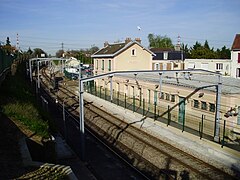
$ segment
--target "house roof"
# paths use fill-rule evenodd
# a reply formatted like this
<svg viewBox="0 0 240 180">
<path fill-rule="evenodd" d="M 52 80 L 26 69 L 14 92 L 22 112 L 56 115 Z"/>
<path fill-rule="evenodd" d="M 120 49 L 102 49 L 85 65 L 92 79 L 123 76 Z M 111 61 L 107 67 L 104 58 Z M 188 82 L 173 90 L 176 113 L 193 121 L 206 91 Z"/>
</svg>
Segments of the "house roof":
<svg viewBox="0 0 240 180">
<path fill-rule="evenodd" d="M 143 48 L 143 50 L 145 50 L 149 52 L 150 54 L 154 55 L 154 53 L 148 49 L 142 46 L 139 42 L 135 41 L 131 41 L 127 43 L 126 42 L 122 43 L 119 43 L 109 44 L 105 47 L 104 47 L 92 55 L 91 57 L 113 57 L 117 55 L 125 50 L 135 44 L 137 44 Z"/>
<path fill-rule="evenodd" d="M 194 88 L 194 89 L 206 86 L 211 86 L 209 87 L 203 88 L 210 91 L 216 92 L 216 87 L 210 85 L 217 85 L 218 83 L 218 76 L 209 74 L 201 70 L 190 73 L 191 78 L 186 74 L 188 73 L 179 73 L 178 81 L 176 78 L 176 72 L 167 71 L 163 73 L 162 79 L 162 83 L 177 86 L 179 89 L 180 87 L 178 86 L 190 88 Z M 240 80 L 235 78 L 222 76 L 222 94 L 239 94 L 240 92 Z M 159 73 L 157 73 L 153 71 L 152 73 L 139 73 L 137 77 L 140 81 L 151 82 L 149 83 L 159 84 Z M 116 75 L 116 76 L 125 78 L 130 79 L 128 78 L 136 79 L 135 75 L 133 74 L 122 74 L 120 75 Z"/>
<path fill-rule="evenodd" d="M 155 53 L 169 51 L 167 52 L 172 51 L 176 51 L 172 48 L 151 48 L 150 50 Z"/>
<path fill-rule="evenodd" d="M 110 44 L 96 52 L 94 55 L 106 55 L 113 54 L 117 52 L 123 48 L 126 44 L 127 43 L 119 43 L 115 44 Z"/>
<path fill-rule="evenodd" d="M 184 60 L 185 58 L 185 54 L 181 51 L 177 51 L 171 48 L 151 48 L 150 50 L 154 53 L 155 53 L 156 56 L 153 57 L 153 60 L 172 60 L 170 61 L 175 60 Z M 168 54 L 167 59 L 164 59 L 164 52 L 168 52 Z"/>
<path fill-rule="evenodd" d="M 234 41 L 232 45 L 232 50 L 240 50 L 240 34 L 236 34 Z"/>
</svg>

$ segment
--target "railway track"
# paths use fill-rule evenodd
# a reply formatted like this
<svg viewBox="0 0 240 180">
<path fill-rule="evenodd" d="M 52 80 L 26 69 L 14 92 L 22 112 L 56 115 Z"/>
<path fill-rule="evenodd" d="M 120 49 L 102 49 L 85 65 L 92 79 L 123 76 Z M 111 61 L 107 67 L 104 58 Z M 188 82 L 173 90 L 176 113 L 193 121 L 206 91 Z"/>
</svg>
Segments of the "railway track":
<svg viewBox="0 0 240 180">
<path fill-rule="evenodd" d="M 94 133 L 91 129 L 86 126 L 85 125 L 85 130 L 87 133 L 88 134 L 103 145 L 109 151 L 113 154 L 124 163 L 136 172 L 138 175 L 131 175 L 131 178 L 135 179 L 135 178 L 139 179 L 139 178 L 142 179 L 150 180 L 152 178 L 150 178 L 140 171 L 130 163 L 124 158 L 116 151 L 115 151 L 104 141 Z M 64 94 L 64 97 L 67 97 L 76 96 L 73 92 L 61 85 L 59 86 L 61 87 L 59 90 L 61 93 L 55 97 L 58 98 L 61 102 L 63 99 L 60 94 Z M 76 126 L 78 129 L 79 125 L 79 119 L 75 117 L 79 117 L 79 112 L 75 111 L 68 112 L 67 110 L 67 114 L 77 126 Z M 95 171 L 91 164 L 92 163 L 87 162 L 86 166 L 94 175 L 97 179 L 105 179 Z M 42 75 L 47 78 L 47 82 L 42 81 L 43 86 L 48 87 L 49 84 L 50 86 L 51 80 L 51 79 L 43 69 Z M 73 101 L 69 103 L 72 104 L 70 105 L 78 103 L 78 99 L 76 98 L 71 98 L 72 100 Z M 134 176 L 135 176 L 137 177 L 134 178 Z"/>
<path fill-rule="evenodd" d="M 151 151 L 153 156 L 161 161 L 164 159 L 163 163 L 165 164 L 167 160 L 171 159 L 171 164 L 168 164 L 172 167 L 175 167 L 176 172 L 189 172 L 191 179 L 235 179 L 229 175 L 221 170 L 202 161 L 172 146 L 157 138 L 152 136 L 136 127 L 133 126 L 134 123 L 128 123 L 104 111 L 100 108 L 93 105 L 94 104 L 89 103 L 85 108 L 85 112 L 86 118 L 91 119 L 90 115 L 94 119 L 91 123 L 94 127 L 97 124 L 101 124 L 100 129 L 108 129 L 108 133 L 105 134 L 105 138 L 109 140 L 111 144 L 115 144 L 120 139 L 124 141 L 123 139 L 134 139 L 133 144 L 129 143 L 126 146 L 135 148 L 134 150 L 138 152 Z M 164 165 L 158 168 L 164 169 Z M 142 152 L 141 156 L 145 154 Z M 104 128 L 103 126 L 109 126 Z M 139 149 L 135 149 L 138 147 L 140 147 Z M 158 165 L 162 165 L 159 162 Z M 99 122 L 102 121 L 102 123 Z"/>
<path fill-rule="evenodd" d="M 188 177 L 191 179 L 234 179 L 234 177 L 224 172 L 224 171 L 206 163 L 207 162 L 202 161 L 187 153 L 182 151 L 175 147 L 155 137 L 149 135 L 149 134 L 134 126 L 134 124 L 141 121 L 141 120 L 131 123 L 125 121 L 116 117 L 91 103 L 85 101 L 85 107 L 84 111 L 86 120 L 85 123 L 92 128 L 95 129 L 99 136 L 103 136 L 104 140 L 116 148 L 121 149 L 129 159 L 140 158 L 142 159 L 137 162 L 143 162 L 147 164 L 152 164 L 148 167 L 159 169 L 159 172 L 155 171 L 153 177 L 157 178 L 163 174 L 167 174 L 167 178 L 174 179 L 182 177 Z M 71 96 L 76 95 L 66 88 L 60 85 L 61 94 L 64 94 L 64 96 Z M 43 73 L 49 84 L 50 79 L 45 71 Z M 148 165 L 144 167 L 146 172 L 150 171 L 147 167 Z M 46 84 L 47 86 L 46 82 L 42 82 Z M 78 102 L 77 100 L 74 101 Z"/>
</svg>

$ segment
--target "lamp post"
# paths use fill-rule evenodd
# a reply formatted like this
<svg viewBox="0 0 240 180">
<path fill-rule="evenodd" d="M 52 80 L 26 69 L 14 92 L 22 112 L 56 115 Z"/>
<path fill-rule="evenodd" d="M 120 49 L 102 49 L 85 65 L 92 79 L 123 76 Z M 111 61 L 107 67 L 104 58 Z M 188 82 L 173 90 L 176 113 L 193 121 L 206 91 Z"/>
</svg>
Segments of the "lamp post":
<svg viewBox="0 0 240 180">
<path fill-rule="evenodd" d="M 85 142 L 84 125 L 84 106 L 83 97 L 84 89 L 83 82 L 81 80 L 81 62 L 79 62 L 79 122 L 80 120 L 79 125 L 80 134 L 81 148 L 80 157 L 83 162 L 85 159 Z"/>
<path fill-rule="evenodd" d="M 221 101 L 222 85 L 222 76 L 220 73 L 218 76 L 218 84 L 216 86 L 216 106 L 215 121 L 214 136 L 214 140 L 215 142 L 219 142 L 220 132 L 220 111 Z"/>
</svg>

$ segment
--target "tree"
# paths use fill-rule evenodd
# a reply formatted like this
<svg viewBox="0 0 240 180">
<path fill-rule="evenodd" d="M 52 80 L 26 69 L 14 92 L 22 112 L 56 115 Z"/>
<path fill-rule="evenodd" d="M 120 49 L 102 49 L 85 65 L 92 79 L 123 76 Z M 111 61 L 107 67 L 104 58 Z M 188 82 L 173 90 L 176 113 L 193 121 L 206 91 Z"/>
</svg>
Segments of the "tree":
<svg viewBox="0 0 240 180">
<path fill-rule="evenodd" d="M 100 48 L 94 45 L 93 44 L 89 50 L 89 53 L 92 54 L 98 51 L 99 49 Z"/>
<path fill-rule="evenodd" d="M 174 48 L 174 46 L 171 39 L 165 35 L 165 36 L 150 34 L 148 36 L 149 44 L 150 48 Z"/>
<path fill-rule="evenodd" d="M 6 42 L 6 44 L 2 47 L 4 51 L 5 51 L 7 55 L 11 55 L 9 54 L 13 53 L 14 49 L 11 45 L 10 42 L 9 37 L 7 37 Z"/>
<path fill-rule="evenodd" d="M 216 59 L 217 57 L 217 55 L 215 51 L 214 52 L 214 48 L 210 49 L 209 44 L 208 46 L 208 41 L 206 40 L 203 46 L 197 41 L 196 42 L 190 50 L 190 58 L 199 59 Z"/>
<path fill-rule="evenodd" d="M 185 57 L 185 58 L 189 58 L 190 56 L 190 49 L 188 48 L 188 44 L 184 45 L 186 44 L 182 43 L 180 48 L 183 53 L 184 53 Z"/>
<path fill-rule="evenodd" d="M 206 49 L 210 50 L 210 48 L 207 40 L 206 39 L 203 47 Z"/>
<path fill-rule="evenodd" d="M 33 52 L 29 46 L 28 52 L 27 50 L 27 54 L 32 55 L 33 53 Z"/>
<path fill-rule="evenodd" d="M 6 42 L 6 46 L 11 46 L 10 42 L 9 37 L 7 37 Z"/>
<path fill-rule="evenodd" d="M 56 53 L 56 57 L 58 58 L 63 57 L 64 50 L 63 52 L 62 48 L 60 51 L 59 49 Z"/>
<path fill-rule="evenodd" d="M 217 49 L 216 53 L 218 58 L 223 59 L 230 59 L 231 57 L 231 53 L 230 49 L 226 48 L 226 46 L 223 46 L 220 51 L 220 49 Z"/>
</svg>

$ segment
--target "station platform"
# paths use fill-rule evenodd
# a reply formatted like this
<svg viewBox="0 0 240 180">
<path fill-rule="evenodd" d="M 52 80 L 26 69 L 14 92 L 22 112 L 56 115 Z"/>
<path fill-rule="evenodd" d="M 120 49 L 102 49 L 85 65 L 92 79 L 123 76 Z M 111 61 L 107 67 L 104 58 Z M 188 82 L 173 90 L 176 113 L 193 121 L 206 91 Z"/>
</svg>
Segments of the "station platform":
<svg viewBox="0 0 240 180">
<path fill-rule="evenodd" d="M 226 147 L 222 148 L 220 144 L 204 139 L 200 139 L 199 137 L 184 131 L 184 133 L 180 130 L 162 123 L 151 118 L 145 118 L 140 114 L 129 110 L 105 100 L 95 96 L 88 93 L 84 93 L 84 100 L 91 102 L 100 108 L 121 119 L 123 119 L 129 123 L 137 122 L 133 125 L 140 128 L 151 135 L 156 137 L 172 145 L 173 146 L 178 148 L 185 152 L 186 152 L 201 160 L 210 164 L 220 169 L 224 169 L 224 170 L 233 174 L 237 174 L 238 177 L 240 177 L 240 152 Z"/>
</svg>

